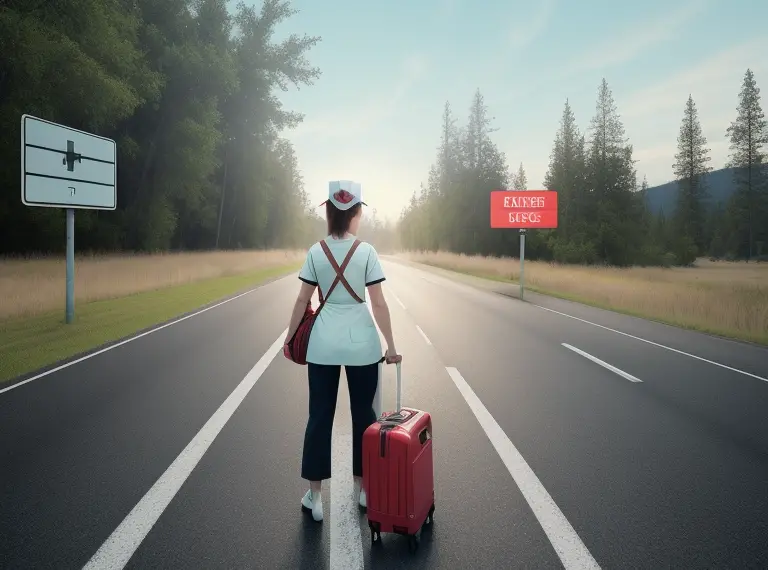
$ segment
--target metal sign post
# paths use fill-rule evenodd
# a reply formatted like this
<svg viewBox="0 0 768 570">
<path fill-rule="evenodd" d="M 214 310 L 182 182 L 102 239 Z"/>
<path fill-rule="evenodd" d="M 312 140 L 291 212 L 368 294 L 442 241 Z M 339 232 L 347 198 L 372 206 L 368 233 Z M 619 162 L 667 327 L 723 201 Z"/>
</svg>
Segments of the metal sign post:
<svg viewBox="0 0 768 570">
<path fill-rule="evenodd" d="M 66 208 L 66 320 L 68 324 L 74 322 L 74 209 L 107 210 L 116 210 L 116 142 L 112 140 L 24 114 L 21 118 L 21 198 L 24 205 L 32 207 Z"/>
<path fill-rule="evenodd" d="M 519 229 L 520 237 L 520 277 L 519 281 L 520 285 L 520 299 L 524 301 L 524 287 L 525 289 L 524 280 L 524 273 L 525 251 L 525 245 L 526 229 Z"/>
<path fill-rule="evenodd" d="M 66 317 L 65 319 L 67 324 L 73 323 L 74 317 L 74 209 L 68 208 L 66 211 Z"/>
<path fill-rule="evenodd" d="M 555 190 L 531 191 L 496 190 L 491 192 L 490 201 L 490 227 L 504 229 L 518 229 L 520 238 L 520 276 L 519 280 L 520 294 L 519 299 L 524 301 L 525 281 L 524 267 L 525 259 L 525 241 L 527 229 L 553 229 L 558 227 L 558 196 Z"/>
</svg>

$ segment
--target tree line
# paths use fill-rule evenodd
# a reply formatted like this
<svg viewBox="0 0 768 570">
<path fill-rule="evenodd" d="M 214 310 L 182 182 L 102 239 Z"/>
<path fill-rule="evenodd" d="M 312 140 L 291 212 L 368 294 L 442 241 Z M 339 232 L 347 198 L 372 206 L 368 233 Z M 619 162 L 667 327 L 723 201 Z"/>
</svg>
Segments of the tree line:
<svg viewBox="0 0 768 570">
<path fill-rule="evenodd" d="M 76 247 L 81 250 L 144 250 L 287 247 L 305 245 L 315 237 L 295 151 L 280 133 L 303 120 L 300 114 L 284 109 L 277 95 L 291 86 L 311 85 L 321 72 L 307 61 L 307 53 L 320 39 L 295 33 L 280 42 L 273 39 L 275 27 L 296 13 L 285 0 L 265 0 L 259 9 L 242 2 L 230 13 L 225 0 L 57 0 L 53 2 L 6 1 L 0 13 L 0 254 L 58 251 L 64 248 L 65 218 L 63 210 L 22 206 L 19 193 L 20 119 L 24 113 L 117 140 L 118 210 L 76 212 Z"/>
<path fill-rule="evenodd" d="M 559 221 L 557 230 L 528 230 L 526 238 L 526 257 L 567 263 L 627 265 L 686 265 L 703 255 L 741 259 L 765 257 L 765 245 L 768 241 L 768 168 L 763 147 L 768 141 L 768 130 L 760 102 L 760 92 L 751 69 L 746 71 L 739 96 L 735 120 L 725 130 L 731 149 L 728 167 L 732 168 L 734 191 L 726 204 L 711 203 L 707 190 L 707 176 L 711 171 L 709 152 L 692 95 L 687 99 L 678 138 L 678 151 L 671 160 L 678 187 L 676 207 L 672 215 L 650 211 L 646 200 L 647 180 L 638 183 L 633 148 L 627 137 L 611 91 L 604 78 L 599 86 L 596 111 L 585 134 L 578 128 L 573 111 L 566 99 L 542 189 L 558 191 Z M 426 184 L 422 184 L 400 216 L 398 227 L 404 249 L 491 255 L 516 255 L 519 250 L 519 232 L 489 228 L 490 191 L 529 189 L 523 164 L 511 175 L 505 156 L 491 138 L 493 130 L 480 90 L 474 94 L 466 126 L 458 127 L 449 102 L 445 104 L 442 117 L 441 141 Z"/>
</svg>

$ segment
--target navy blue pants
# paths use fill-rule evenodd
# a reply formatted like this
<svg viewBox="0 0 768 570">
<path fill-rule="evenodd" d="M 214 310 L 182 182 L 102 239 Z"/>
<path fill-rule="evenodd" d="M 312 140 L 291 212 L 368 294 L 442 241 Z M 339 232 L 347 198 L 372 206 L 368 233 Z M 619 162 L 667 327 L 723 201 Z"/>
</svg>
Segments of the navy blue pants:
<svg viewBox="0 0 768 570">
<path fill-rule="evenodd" d="M 323 365 L 308 363 L 309 397 L 309 416 L 305 433 L 301 473 L 302 478 L 311 481 L 322 481 L 331 477 L 331 441 L 341 369 L 340 365 Z M 378 362 L 369 365 L 359 366 L 345 366 L 351 408 L 353 444 L 353 476 L 362 476 L 362 439 L 364 431 L 377 420 L 373 407 L 373 403 L 378 381 Z"/>
</svg>

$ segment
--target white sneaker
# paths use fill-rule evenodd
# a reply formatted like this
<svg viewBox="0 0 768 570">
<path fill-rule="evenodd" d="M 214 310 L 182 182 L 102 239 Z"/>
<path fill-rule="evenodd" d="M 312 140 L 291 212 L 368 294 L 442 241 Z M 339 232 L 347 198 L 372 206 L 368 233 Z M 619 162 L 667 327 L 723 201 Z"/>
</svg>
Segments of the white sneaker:
<svg viewBox="0 0 768 570">
<path fill-rule="evenodd" d="M 321 493 L 319 492 L 313 494 L 311 490 L 308 490 L 301 502 L 302 510 L 306 512 L 311 512 L 313 519 L 317 522 L 323 521 L 323 509 Z"/>
<path fill-rule="evenodd" d="M 365 490 L 361 488 L 360 490 L 359 499 L 359 505 L 364 508 L 367 508 L 367 499 L 366 495 Z"/>
</svg>

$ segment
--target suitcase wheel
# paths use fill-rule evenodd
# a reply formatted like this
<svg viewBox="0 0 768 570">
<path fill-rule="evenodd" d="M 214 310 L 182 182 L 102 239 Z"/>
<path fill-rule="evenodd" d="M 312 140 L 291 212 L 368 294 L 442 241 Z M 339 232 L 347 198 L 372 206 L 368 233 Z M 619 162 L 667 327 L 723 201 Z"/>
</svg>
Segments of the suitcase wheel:
<svg viewBox="0 0 768 570">
<path fill-rule="evenodd" d="M 376 543 L 377 541 L 381 542 L 381 535 L 380 531 L 377 530 L 372 522 L 369 522 L 369 525 L 371 533 L 371 541 L 372 545 Z"/>
<path fill-rule="evenodd" d="M 425 524 L 432 524 L 434 521 L 434 517 L 435 505 L 433 504 L 429 511 L 425 521 Z"/>
<path fill-rule="evenodd" d="M 408 543 L 409 549 L 412 553 L 416 551 L 418 549 L 419 543 L 418 539 L 416 535 L 408 535 Z"/>
</svg>

